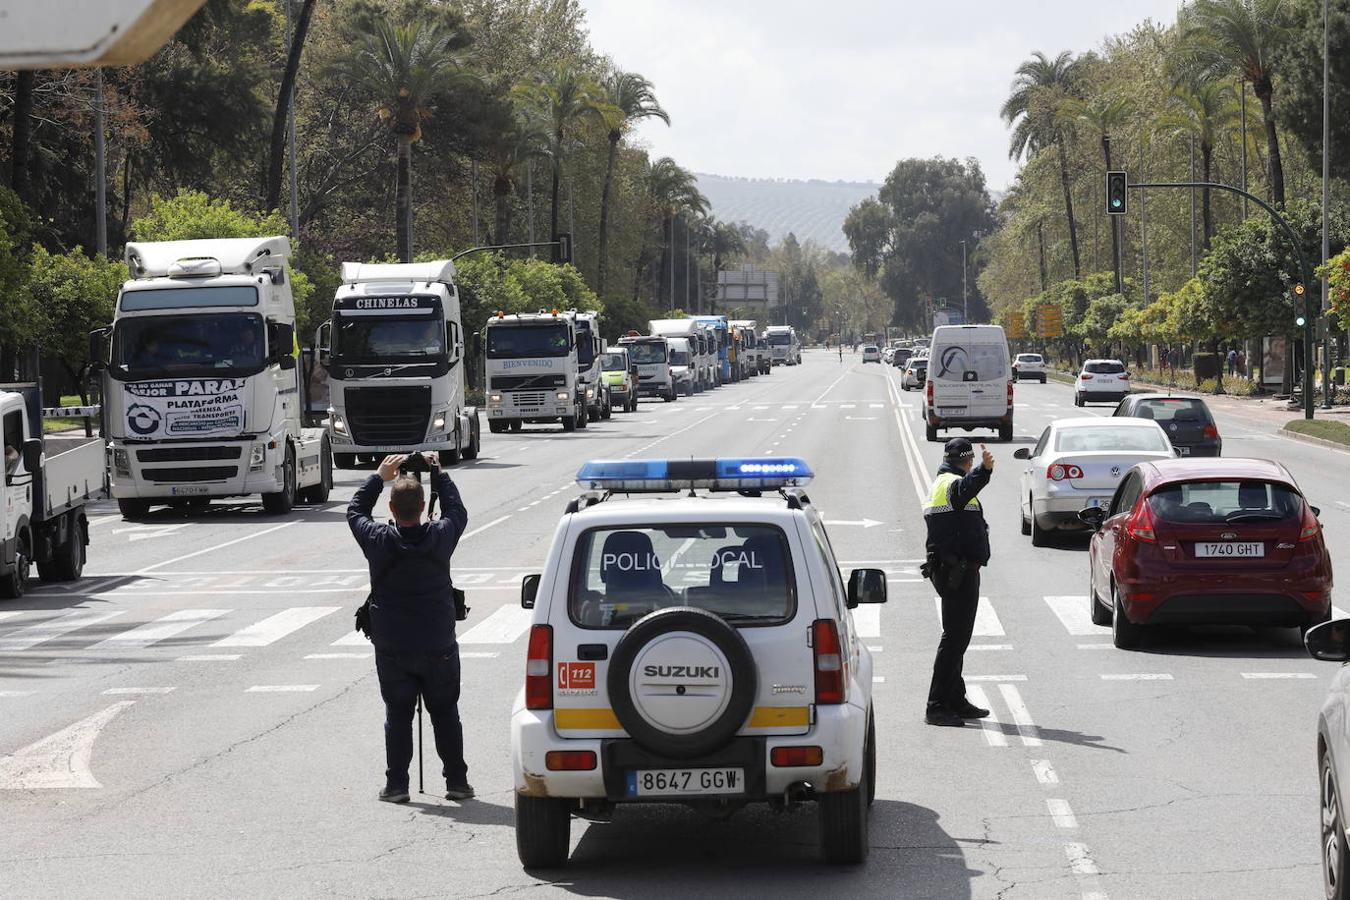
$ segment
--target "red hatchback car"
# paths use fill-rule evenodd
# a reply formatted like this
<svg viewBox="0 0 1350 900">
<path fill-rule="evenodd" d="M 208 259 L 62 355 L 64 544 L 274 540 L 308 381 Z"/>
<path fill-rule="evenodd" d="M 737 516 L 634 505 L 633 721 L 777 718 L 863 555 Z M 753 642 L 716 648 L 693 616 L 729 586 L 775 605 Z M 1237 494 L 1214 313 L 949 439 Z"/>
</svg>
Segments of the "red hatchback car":
<svg viewBox="0 0 1350 900">
<path fill-rule="evenodd" d="M 1090 604 L 1093 623 L 1112 626 L 1115 647 L 1137 649 L 1150 625 L 1230 624 L 1311 627 L 1331 618 L 1332 569 L 1315 508 L 1306 501 L 1287 468 L 1274 461 L 1250 459 L 1174 460 L 1139 463 L 1125 475 L 1107 508 L 1083 510 L 1079 517 L 1094 529 L 1090 547 Z"/>
</svg>

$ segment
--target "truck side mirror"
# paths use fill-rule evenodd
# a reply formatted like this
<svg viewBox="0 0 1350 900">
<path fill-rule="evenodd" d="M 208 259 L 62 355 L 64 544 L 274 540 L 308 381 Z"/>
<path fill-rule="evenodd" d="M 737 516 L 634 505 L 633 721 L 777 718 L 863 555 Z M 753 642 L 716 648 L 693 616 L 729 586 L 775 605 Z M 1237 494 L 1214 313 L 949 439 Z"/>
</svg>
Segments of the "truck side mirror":
<svg viewBox="0 0 1350 900">
<path fill-rule="evenodd" d="M 296 360 L 294 355 L 295 345 L 295 331 L 293 325 L 282 323 L 269 323 L 269 338 L 272 355 L 272 360 L 276 362 L 282 370 L 293 370 L 296 366 Z"/>
<path fill-rule="evenodd" d="M 111 332 L 111 327 L 105 327 L 88 332 L 88 353 L 92 368 L 99 371 L 105 366 L 107 359 L 107 340 Z"/>
<path fill-rule="evenodd" d="M 314 343 L 319 364 L 326 369 L 329 367 L 331 359 L 330 343 L 331 337 L 331 321 L 326 321 L 317 326 Z"/>
<path fill-rule="evenodd" d="M 472 353 L 476 356 L 481 355 L 482 351 L 482 334 L 479 332 L 475 332 L 471 335 L 470 345 Z"/>
<path fill-rule="evenodd" d="M 42 469 L 43 441 L 38 438 L 31 438 L 24 441 L 22 448 L 22 458 L 25 469 L 29 474 L 37 473 Z"/>
</svg>

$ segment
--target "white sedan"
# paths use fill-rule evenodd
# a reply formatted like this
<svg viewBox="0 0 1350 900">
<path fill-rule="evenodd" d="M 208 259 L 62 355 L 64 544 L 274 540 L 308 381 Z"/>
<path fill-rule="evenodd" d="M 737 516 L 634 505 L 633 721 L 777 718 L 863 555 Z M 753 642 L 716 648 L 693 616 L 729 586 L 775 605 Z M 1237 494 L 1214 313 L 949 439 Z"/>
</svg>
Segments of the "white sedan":
<svg viewBox="0 0 1350 900">
<path fill-rule="evenodd" d="M 1086 527 L 1077 516 L 1083 508 L 1108 505 L 1122 477 L 1137 463 L 1150 460 L 1172 458 L 1175 454 L 1166 434 L 1155 421 L 1118 418 L 1104 419 L 1095 417 L 1057 420 L 1044 430 L 1034 448 L 1020 448 L 1013 456 L 1026 462 L 1020 481 L 1021 533 L 1031 536 L 1033 545 L 1044 546 L 1052 530 L 1081 530 Z"/>
</svg>

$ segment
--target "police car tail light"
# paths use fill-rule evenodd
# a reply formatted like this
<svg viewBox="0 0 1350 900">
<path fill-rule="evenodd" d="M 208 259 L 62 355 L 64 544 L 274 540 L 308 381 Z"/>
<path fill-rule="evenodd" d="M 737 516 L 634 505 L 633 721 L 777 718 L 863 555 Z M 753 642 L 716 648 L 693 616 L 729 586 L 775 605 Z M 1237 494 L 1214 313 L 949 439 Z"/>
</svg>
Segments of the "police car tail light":
<svg viewBox="0 0 1350 900">
<path fill-rule="evenodd" d="M 846 670 L 845 661 L 835 622 L 829 619 L 818 619 L 812 625 L 816 703 L 822 705 L 841 705 L 845 699 Z"/>
<path fill-rule="evenodd" d="M 1070 464 L 1054 464 L 1047 468 L 1047 478 L 1056 482 L 1068 479 L 1077 479 L 1085 477 L 1083 471 L 1079 466 Z"/>
<path fill-rule="evenodd" d="M 1138 508 L 1129 518 L 1126 523 L 1126 531 L 1129 537 L 1136 541 L 1151 543 L 1157 543 L 1154 520 L 1149 501 L 1146 500 L 1140 504 Z"/>
<path fill-rule="evenodd" d="M 525 695 L 527 709 L 536 710 L 552 709 L 552 628 L 547 625 L 534 625 L 531 629 L 528 644 Z"/>
<path fill-rule="evenodd" d="M 593 771 L 597 766 L 597 756 L 595 752 L 587 750 L 582 751 L 550 751 L 546 753 L 545 760 L 546 768 L 551 771 Z"/>
<path fill-rule="evenodd" d="M 689 459 L 681 460 L 636 460 L 592 461 L 582 465 L 575 480 L 587 489 L 634 493 L 647 492 L 667 492 L 698 488 L 717 491 L 746 490 L 771 490 L 808 484 L 814 475 L 810 467 L 803 459 L 790 457 L 757 457 L 749 458 Z"/>
<path fill-rule="evenodd" d="M 808 767 L 819 766 L 823 764 L 823 749 L 819 746 L 782 746 L 771 749 L 770 763 L 776 767 Z"/>
</svg>

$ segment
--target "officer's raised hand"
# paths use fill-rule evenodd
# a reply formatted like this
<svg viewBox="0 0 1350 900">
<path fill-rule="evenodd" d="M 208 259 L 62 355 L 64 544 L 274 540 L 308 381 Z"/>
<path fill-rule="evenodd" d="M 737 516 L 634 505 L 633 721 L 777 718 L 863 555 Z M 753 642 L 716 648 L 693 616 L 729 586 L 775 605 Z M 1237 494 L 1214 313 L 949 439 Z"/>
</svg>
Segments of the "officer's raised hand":
<svg viewBox="0 0 1350 900">
<path fill-rule="evenodd" d="M 982 459 L 982 467 L 991 472 L 994 468 L 994 455 L 987 449 L 987 445 L 981 445 Z"/>
</svg>

